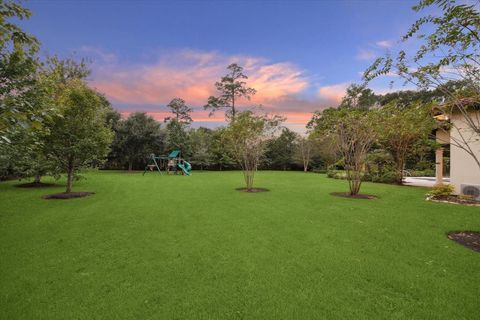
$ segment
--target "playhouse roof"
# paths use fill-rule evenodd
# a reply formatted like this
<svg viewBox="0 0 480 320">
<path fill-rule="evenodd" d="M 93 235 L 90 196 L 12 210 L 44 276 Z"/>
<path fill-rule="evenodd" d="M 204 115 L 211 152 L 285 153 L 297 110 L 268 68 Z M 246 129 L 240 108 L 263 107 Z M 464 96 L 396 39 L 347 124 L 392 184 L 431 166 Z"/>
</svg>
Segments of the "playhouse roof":
<svg viewBox="0 0 480 320">
<path fill-rule="evenodd" d="M 172 150 L 168 156 L 170 158 L 175 158 L 179 156 L 180 152 L 180 150 L 173 150 L 173 152 Z"/>
</svg>

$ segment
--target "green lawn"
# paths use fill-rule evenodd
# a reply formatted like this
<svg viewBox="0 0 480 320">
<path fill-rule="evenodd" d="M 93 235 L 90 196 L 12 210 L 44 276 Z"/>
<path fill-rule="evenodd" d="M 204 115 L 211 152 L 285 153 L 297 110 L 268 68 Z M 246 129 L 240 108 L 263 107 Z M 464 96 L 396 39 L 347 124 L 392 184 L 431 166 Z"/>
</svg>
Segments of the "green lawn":
<svg viewBox="0 0 480 320">
<path fill-rule="evenodd" d="M 322 175 L 297 172 L 259 172 L 255 186 L 269 188 L 271 192 L 251 194 L 235 191 L 243 182 L 240 172 L 194 172 L 191 177 L 130 174 L 115 172 L 92 172 L 74 186 L 75 191 L 95 191 L 95 195 L 88 198 L 68 200 L 42 200 L 41 195 L 63 191 L 63 187 L 38 190 L 14 188 L 15 182 L 0 183 L 0 319 L 349 319 L 478 319 L 480 310 L 480 255 L 447 239 L 446 232 L 453 230 L 480 230 L 480 208 L 426 202 L 422 199 L 427 189 L 377 184 L 364 184 L 361 192 L 378 195 L 376 200 L 345 199 L 331 196 L 330 191 L 346 191 L 346 181 L 328 179 Z"/>
</svg>

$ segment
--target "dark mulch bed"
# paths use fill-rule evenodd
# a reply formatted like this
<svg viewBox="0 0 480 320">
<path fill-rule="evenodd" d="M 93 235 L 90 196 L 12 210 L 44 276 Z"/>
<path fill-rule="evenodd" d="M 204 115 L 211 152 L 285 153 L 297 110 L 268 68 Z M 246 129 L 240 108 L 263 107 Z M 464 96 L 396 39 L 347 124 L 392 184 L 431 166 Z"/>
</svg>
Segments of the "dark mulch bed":
<svg viewBox="0 0 480 320">
<path fill-rule="evenodd" d="M 249 190 L 246 188 L 237 188 L 236 190 L 238 191 L 250 193 L 267 192 L 271 190 L 264 188 L 253 188 Z"/>
<path fill-rule="evenodd" d="M 475 251 L 480 252 L 480 232 L 468 231 L 454 231 L 456 232 L 451 232 L 448 234 L 448 238 L 462 245 Z"/>
<path fill-rule="evenodd" d="M 480 206 L 480 201 L 478 201 L 470 199 L 464 199 L 456 195 L 450 195 L 448 196 L 435 196 L 428 199 L 428 200 L 440 202 L 445 202 L 457 204 L 469 205 L 476 206 Z"/>
<path fill-rule="evenodd" d="M 373 195 L 363 194 L 351 195 L 350 193 L 340 192 L 332 192 L 334 193 L 329 193 L 334 196 L 347 198 L 358 199 L 376 199 L 377 197 Z"/>
<path fill-rule="evenodd" d="M 95 194 L 92 192 L 71 192 L 69 193 L 61 193 L 46 195 L 42 197 L 45 199 L 63 199 L 61 200 L 69 199 L 86 197 Z"/>
<path fill-rule="evenodd" d="M 16 185 L 16 187 L 21 188 L 45 188 L 55 186 L 55 184 L 53 183 L 45 183 L 41 182 L 37 183 L 35 182 L 31 182 L 29 183 L 25 183 Z"/>
</svg>

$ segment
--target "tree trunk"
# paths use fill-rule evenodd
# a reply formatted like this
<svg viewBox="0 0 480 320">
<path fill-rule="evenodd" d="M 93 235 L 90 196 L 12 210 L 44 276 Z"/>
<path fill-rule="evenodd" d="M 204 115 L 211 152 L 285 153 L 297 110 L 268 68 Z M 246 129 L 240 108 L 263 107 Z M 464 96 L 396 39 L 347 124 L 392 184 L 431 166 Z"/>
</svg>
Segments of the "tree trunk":
<svg viewBox="0 0 480 320">
<path fill-rule="evenodd" d="M 67 180 L 66 193 L 70 193 L 72 191 L 73 177 L 74 173 L 73 166 L 69 166 L 68 170 L 67 171 Z"/>
<path fill-rule="evenodd" d="M 129 160 L 128 166 L 128 170 L 130 173 L 133 169 L 133 161 L 131 160 Z"/>
<path fill-rule="evenodd" d="M 403 183 L 403 173 L 404 165 L 403 161 L 399 161 L 399 163 L 397 163 L 397 167 L 396 182 L 397 184 L 402 185 Z"/>
<path fill-rule="evenodd" d="M 306 161 L 305 159 L 304 164 L 304 172 L 308 172 L 309 161 Z"/>
<path fill-rule="evenodd" d="M 35 174 L 34 180 L 34 184 L 40 184 L 41 182 L 41 175 L 37 173 L 38 174 Z"/>
<path fill-rule="evenodd" d="M 395 180 L 396 184 L 402 185 L 403 183 L 403 172 L 405 164 L 405 158 L 404 154 L 407 152 L 403 152 L 399 151 L 399 152 L 393 154 L 393 156 L 396 166 L 396 171 Z"/>
<path fill-rule="evenodd" d="M 232 90 L 232 121 L 234 120 L 236 115 L 235 104 L 235 93 L 233 87 Z"/>
<path fill-rule="evenodd" d="M 250 169 L 245 169 L 243 173 L 244 173 L 244 180 L 245 178 L 246 187 L 247 191 L 251 191 L 253 187 L 253 183 L 255 171 Z"/>
</svg>

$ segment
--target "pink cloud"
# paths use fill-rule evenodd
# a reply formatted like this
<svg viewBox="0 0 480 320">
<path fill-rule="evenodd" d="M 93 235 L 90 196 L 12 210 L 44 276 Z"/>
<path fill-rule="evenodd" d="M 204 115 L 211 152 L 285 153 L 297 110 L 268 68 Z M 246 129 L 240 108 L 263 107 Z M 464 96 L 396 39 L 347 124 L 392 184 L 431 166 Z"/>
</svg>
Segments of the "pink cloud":
<svg viewBox="0 0 480 320">
<path fill-rule="evenodd" d="M 180 50 L 157 53 L 153 62 L 144 62 L 132 64 L 125 64 L 107 53 L 88 49 L 106 58 L 96 62 L 94 66 L 92 85 L 107 96 L 112 103 L 126 116 L 133 111 L 145 111 L 159 121 L 170 115 L 164 106 L 174 97 L 180 97 L 186 100 L 187 104 L 195 108 L 191 117 L 198 122 L 220 122 L 224 120 L 223 112 L 216 113 L 214 117 L 209 117 L 208 112 L 202 109 L 209 96 L 218 94 L 214 85 L 226 72 L 226 66 L 232 63 L 237 63 L 244 67 L 244 71 L 249 77 L 247 84 L 258 91 L 251 101 L 239 101 L 240 108 L 255 105 L 261 105 L 265 111 L 278 113 L 287 117 L 287 123 L 296 124 L 305 124 L 310 118 L 313 111 L 336 104 L 343 95 L 346 84 L 321 87 L 316 95 L 311 94 L 309 98 L 307 92 L 311 85 L 308 76 L 296 65 L 286 62 L 273 63 L 261 57 L 235 55 L 229 56 L 213 52 L 205 52 L 190 50 Z"/>
<path fill-rule="evenodd" d="M 105 93 L 112 101 L 127 104 L 140 104 L 163 105 L 167 103 L 174 97 L 182 97 L 191 105 L 200 106 L 205 104 L 209 96 L 217 94 L 213 84 L 226 72 L 225 68 L 228 64 L 236 62 L 244 67 L 245 73 L 249 75 L 248 84 L 259 92 L 255 97 L 255 102 L 259 103 L 283 96 L 302 92 L 308 85 L 308 81 L 300 69 L 290 63 L 268 63 L 265 59 L 253 57 L 235 56 L 223 56 L 216 53 L 200 52 L 189 50 L 184 50 L 176 53 L 164 55 L 155 63 L 126 66 L 119 64 L 110 64 L 98 66 L 95 70 L 92 84 L 100 91 Z"/>
<path fill-rule="evenodd" d="M 347 87 L 351 84 L 349 83 L 338 83 L 340 84 L 331 85 L 320 87 L 317 93 L 317 96 L 331 102 L 331 103 L 336 105 L 336 104 L 340 103 L 342 99 L 345 94 Z"/>
</svg>

